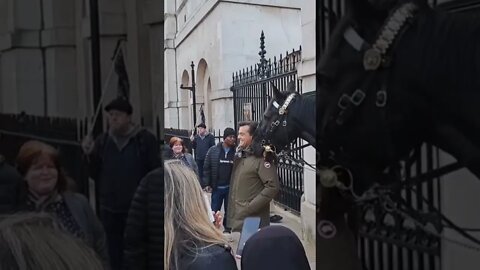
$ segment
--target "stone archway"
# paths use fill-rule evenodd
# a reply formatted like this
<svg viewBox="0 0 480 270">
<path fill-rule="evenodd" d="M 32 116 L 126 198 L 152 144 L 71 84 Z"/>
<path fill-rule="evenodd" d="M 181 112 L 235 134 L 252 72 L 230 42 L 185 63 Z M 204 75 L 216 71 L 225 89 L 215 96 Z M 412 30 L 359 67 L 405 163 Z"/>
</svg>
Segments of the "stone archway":
<svg viewBox="0 0 480 270">
<path fill-rule="evenodd" d="M 209 72 L 208 65 L 205 59 L 202 58 L 199 62 L 197 66 L 196 86 L 197 110 L 197 122 L 200 123 L 200 118 L 199 109 L 202 104 L 204 108 L 205 117 L 207 128 L 212 128 L 211 102 L 210 98 L 211 92 L 211 85 Z"/>
<path fill-rule="evenodd" d="M 212 92 L 211 78 L 209 76 L 208 79 L 206 81 L 205 94 L 206 100 L 205 104 L 206 104 L 204 109 L 206 118 L 206 124 L 210 126 L 212 128 L 215 126 L 213 120 L 212 108 L 213 106 L 213 101 L 211 100 Z"/>
<path fill-rule="evenodd" d="M 180 128 L 186 128 L 190 129 L 193 125 L 189 124 L 193 122 L 193 120 L 191 120 L 192 110 L 192 106 L 190 101 L 191 93 L 190 91 L 182 89 L 179 89 L 178 99 L 179 117 L 180 122 L 179 125 Z M 182 71 L 181 84 L 184 86 L 191 86 L 191 80 L 189 74 L 187 70 Z"/>
</svg>

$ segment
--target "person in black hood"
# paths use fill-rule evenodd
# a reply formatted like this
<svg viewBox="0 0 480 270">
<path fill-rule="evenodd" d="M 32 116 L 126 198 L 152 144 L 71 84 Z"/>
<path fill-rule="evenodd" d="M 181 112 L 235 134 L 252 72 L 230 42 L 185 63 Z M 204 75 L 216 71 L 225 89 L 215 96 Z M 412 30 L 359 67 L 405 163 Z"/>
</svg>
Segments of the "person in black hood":
<svg viewBox="0 0 480 270">
<path fill-rule="evenodd" d="M 9 165 L 6 161 L 4 157 L 0 154 L 0 215 L 9 214 L 15 212 L 18 206 L 20 199 L 21 194 L 23 194 L 24 187 L 22 179 L 20 175 L 14 167 Z"/>
<path fill-rule="evenodd" d="M 286 227 L 279 225 L 272 226 L 268 226 L 263 228 L 246 241 L 242 254 L 241 261 L 241 270 L 262 270 L 266 269 L 285 270 L 310 270 L 310 268 L 303 245 L 295 233 Z"/>
</svg>

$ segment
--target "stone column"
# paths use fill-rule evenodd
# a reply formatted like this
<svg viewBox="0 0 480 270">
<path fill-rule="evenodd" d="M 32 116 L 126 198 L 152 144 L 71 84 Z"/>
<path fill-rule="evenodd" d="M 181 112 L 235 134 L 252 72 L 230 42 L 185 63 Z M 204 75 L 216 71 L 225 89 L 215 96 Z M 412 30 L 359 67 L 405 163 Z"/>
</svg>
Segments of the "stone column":
<svg viewBox="0 0 480 270">
<path fill-rule="evenodd" d="M 0 5 L 0 44 L 0 107 L 4 113 L 18 113 L 23 110 L 28 114 L 41 115 L 45 114 L 46 110 L 45 105 L 45 91 L 44 60 L 40 46 L 40 31 L 42 27 L 40 0 L 35 1 L 21 0 L 1 0 Z"/>
<path fill-rule="evenodd" d="M 176 52 L 175 45 L 176 23 L 176 1 L 170 0 L 172 1 L 165 1 L 164 26 L 164 79 L 164 102 L 165 124 L 166 128 L 179 128 L 178 98 L 179 84 L 177 83 L 176 72 L 177 74 L 176 65 Z"/>
<path fill-rule="evenodd" d="M 159 137 L 163 139 L 164 114 L 163 110 L 164 90 L 164 48 L 164 4 L 162 1 L 152 0 L 143 0 L 142 11 L 142 22 L 148 27 L 149 45 L 150 73 L 150 85 L 149 85 L 151 96 L 149 101 L 142 99 L 142 103 L 150 102 L 152 109 L 151 114 L 154 129 L 157 130 L 156 121 L 157 117 L 159 119 L 160 129 Z"/>
<path fill-rule="evenodd" d="M 307 0 L 303 2 L 301 10 L 302 36 L 302 61 L 298 68 L 298 74 L 302 81 L 302 86 L 303 92 L 315 91 L 315 86 L 316 79 L 315 74 L 316 70 L 315 57 L 316 52 L 315 41 L 315 0 Z M 315 243 L 316 227 L 316 172 L 311 168 L 305 165 L 304 172 L 304 194 L 301 205 L 301 214 L 303 234 L 304 239 L 314 244 Z M 316 162 L 316 150 L 312 147 L 307 147 L 304 152 L 304 160 L 315 167 Z M 312 118 L 306 121 L 314 121 L 314 119 Z"/>
<path fill-rule="evenodd" d="M 75 35 L 75 9 L 74 0 L 43 0 L 42 12 L 43 26 L 41 37 L 41 45 L 43 49 L 43 56 L 45 57 L 47 96 L 47 114 L 50 116 L 75 117 L 79 116 L 78 94 L 76 82 L 77 78 L 76 60 Z"/>
</svg>

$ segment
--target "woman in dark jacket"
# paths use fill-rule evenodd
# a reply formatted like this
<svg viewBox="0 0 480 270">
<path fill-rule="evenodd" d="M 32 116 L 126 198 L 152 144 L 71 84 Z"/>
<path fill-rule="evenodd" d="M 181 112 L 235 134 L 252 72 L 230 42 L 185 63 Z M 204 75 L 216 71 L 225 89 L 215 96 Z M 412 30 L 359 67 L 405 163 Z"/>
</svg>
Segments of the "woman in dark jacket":
<svg viewBox="0 0 480 270">
<path fill-rule="evenodd" d="M 93 211 L 87 199 L 81 194 L 70 192 L 68 187 L 69 183 L 60 165 L 58 150 L 49 145 L 38 141 L 27 141 L 20 149 L 16 159 L 16 165 L 19 172 L 25 181 L 28 192 L 24 199 L 22 210 L 28 211 L 43 212 L 52 214 L 65 231 L 76 237 L 81 239 L 87 243 L 97 254 L 101 258 L 105 269 L 110 269 L 108 262 L 105 233 L 102 226 Z"/>
<path fill-rule="evenodd" d="M 262 270 L 266 269 L 285 270 L 310 270 L 310 268 L 303 245 L 294 232 L 286 227 L 279 225 L 265 227 L 250 237 L 246 242 L 242 253 L 241 264 L 241 270 Z"/>
<path fill-rule="evenodd" d="M 165 221 L 164 225 L 165 233 L 165 261 L 163 269 L 168 270 L 237 270 L 236 263 L 227 241 L 220 230 L 214 226 L 221 224 L 221 219 L 216 219 L 214 224 L 211 220 L 212 213 L 206 202 L 200 185 L 194 172 L 179 161 L 175 160 L 171 160 L 164 163 L 165 169 Z"/>
</svg>

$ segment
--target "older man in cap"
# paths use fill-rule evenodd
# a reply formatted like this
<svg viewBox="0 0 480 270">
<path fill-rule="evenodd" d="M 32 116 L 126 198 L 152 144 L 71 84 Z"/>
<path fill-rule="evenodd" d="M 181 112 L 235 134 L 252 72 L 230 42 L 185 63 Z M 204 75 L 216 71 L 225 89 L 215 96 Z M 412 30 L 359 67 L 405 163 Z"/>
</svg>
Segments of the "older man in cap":
<svg viewBox="0 0 480 270">
<path fill-rule="evenodd" d="M 209 148 L 215 145 L 215 139 L 213 135 L 208 132 L 205 124 L 201 122 L 197 127 L 198 134 L 194 136 L 193 133 L 190 138 L 192 142 L 192 148 L 195 149 L 195 162 L 197 163 L 199 175 L 200 179 L 203 179 L 204 168 L 204 164 L 207 152 Z M 205 183 L 201 182 L 202 188 L 205 188 Z"/>
<path fill-rule="evenodd" d="M 88 139 L 84 140 L 82 146 L 90 161 L 90 176 L 99 183 L 100 216 L 106 232 L 111 261 L 112 269 L 122 269 L 124 231 L 127 216 L 133 196 L 141 179 L 149 172 L 160 166 L 159 146 L 156 138 L 152 133 L 141 127 L 132 123 L 131 115 L 134 109 L 126 99 L 118 98 L 109 103 L 105 108 L 108 118 L 109 130 L 101 135 L 93 142 Z"/>
</svg>

